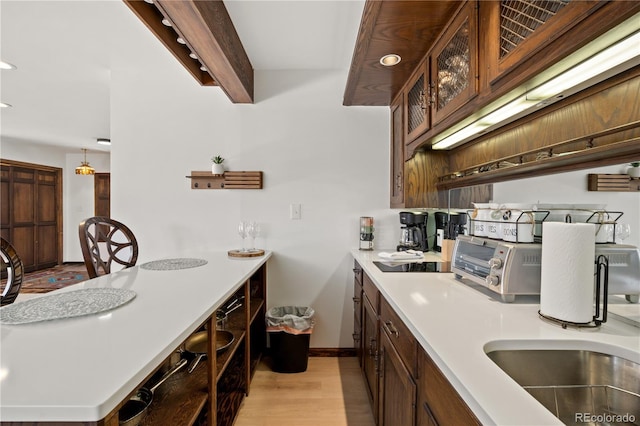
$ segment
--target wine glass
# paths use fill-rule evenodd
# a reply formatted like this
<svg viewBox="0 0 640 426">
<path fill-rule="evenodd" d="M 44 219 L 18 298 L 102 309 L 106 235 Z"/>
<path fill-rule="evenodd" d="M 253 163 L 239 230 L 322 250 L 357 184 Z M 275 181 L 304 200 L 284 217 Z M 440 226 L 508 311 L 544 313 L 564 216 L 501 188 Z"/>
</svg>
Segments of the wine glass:
<svg viewBox="0 0 640 426">
<path fill-rule="evenodd" d="M 616 240 L 618 240 L 622 241 L 629 237 L 631 233 L 631 229 L 630 224 L 629 224 L 620 223 L 615 225 L 615 234 Z"/>
<path fill-rule="evenodd" d="M 260 224 L 254 221 L 252 221 L 248 224 L 247 233 L 248 235 L 252 240 L 251 248 L 249 250 L 250 252 L 254 252 L 258 250 L 255 247 L 255 239 L 260 233 Z"/>
<path fill-rule="evenodd" d="M 242 240 L 242 247 L 241 252 L 247 252 L 247 250 L 245 247 L 245 240 L 247 236 L 249 226 L 247 222 L 243 221 L 242 220 L 239 224 L 238 229 L 238 234 L 241 236 Z"/>
</svg>

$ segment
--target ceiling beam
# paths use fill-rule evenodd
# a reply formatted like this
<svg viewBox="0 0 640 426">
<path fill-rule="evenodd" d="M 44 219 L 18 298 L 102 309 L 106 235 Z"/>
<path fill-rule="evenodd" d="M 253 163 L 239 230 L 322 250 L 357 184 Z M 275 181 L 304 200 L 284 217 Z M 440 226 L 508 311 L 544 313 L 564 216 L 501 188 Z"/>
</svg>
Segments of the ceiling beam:
<svg viewBox="0 0 640 426">
<path fill-rule="evenodd" d="M 151 4 L 138 0 L 123 0 L 202 85 L 216 84 L 222 89 L 233 103 L 253 103 L 254 91 L 254 75 L 252 66 L 222 0 L 156 0 Z M 163 16 L 171 22 L 173 31 L 167 32 L 160 22 Z M 201 63 L 206 69 L 207 79 L 197 75 Z M 178 36 L 184 39 L 188 49 L 185 57 L 184 51 L 185 45 L 178 44 L 175 40 Z M 192 51 L 198 58 L 199 64 L 187 56 Z M 151 7 L 160 13 L 148 11 L 144 7 Z M 193 70 L 193 62 L 197 63 L 198 71 Z"/>
</svg>

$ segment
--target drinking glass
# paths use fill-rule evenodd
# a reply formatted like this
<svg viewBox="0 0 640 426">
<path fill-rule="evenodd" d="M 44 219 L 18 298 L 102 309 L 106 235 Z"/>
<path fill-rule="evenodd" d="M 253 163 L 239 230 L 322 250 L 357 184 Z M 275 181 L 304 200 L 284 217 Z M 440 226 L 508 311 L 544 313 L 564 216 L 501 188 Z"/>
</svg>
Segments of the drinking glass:
<svg viewBox="0 0 640 426">
<path fill-rule="evenodd" d="M 258 235 L 259 237 L 260 231 L 260 224 L 254 221 L 250 221 L 248 225 L 247 232 L 248 235 L 252 240 L 251 248 L 248 250 L 251 252 L 257 251 L 257 250 L 255 246 L 255 240 Z"/>
<path fill-rule="evenodd" d="M 616 232 L 615 230 L 616 236 L 615 234 L 616 240 L 622 241 L 629 237 L 631 233 L 630 224 L 626 224 L 620 223 L 616 225 Z"/>
<path fill-rule="evenodd" d="M 247 222 L 243 221 L 241 221 L 238 227 L 238 234 L 241 236 L 242 240 L 242 247 L 241 252 L 247 252 L 247 250 L 245 247 L 245 240 L 247 236 L 249 226 Z"/>
</svg>

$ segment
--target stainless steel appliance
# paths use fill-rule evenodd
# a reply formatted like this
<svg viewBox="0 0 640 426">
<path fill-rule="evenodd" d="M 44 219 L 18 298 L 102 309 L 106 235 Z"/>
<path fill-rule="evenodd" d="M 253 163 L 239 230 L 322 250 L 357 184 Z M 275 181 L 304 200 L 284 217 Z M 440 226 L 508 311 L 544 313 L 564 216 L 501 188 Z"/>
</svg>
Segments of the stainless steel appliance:
<svg viewBox="0 0 640 426">
<path fill-rule="evenodd" d="M 542 244 L 524 243 L 512 243 L 474 236 L 459 235 L 456 240 L 452 257 L 451 270 L 457 278 L 481 285 L 500 295 L 504 302 L 513 302 L 516 295 L 539 295 L 541 280 L 541 254 Z M 608 294 L 624 295 L 628 301 L 637 303 L 640 296 L 640 251 L 636 246 L 617 244 L 596 244 L 595 257 L 602 255 L 607 256 L 609 265 Z M 594 258 L 594 274 L 596 268 Z"/>
<path fill-rule="evenodd" d="M 420 211 L 412 212 L 405 212 L 399 212 L 401 226 L 401 235 L 400 242 L 396 249 L 399 251 L 403 251 L 411 249 L 424 251 L 428 251 L 427 228 L 428 213 Z"/>
</svg>

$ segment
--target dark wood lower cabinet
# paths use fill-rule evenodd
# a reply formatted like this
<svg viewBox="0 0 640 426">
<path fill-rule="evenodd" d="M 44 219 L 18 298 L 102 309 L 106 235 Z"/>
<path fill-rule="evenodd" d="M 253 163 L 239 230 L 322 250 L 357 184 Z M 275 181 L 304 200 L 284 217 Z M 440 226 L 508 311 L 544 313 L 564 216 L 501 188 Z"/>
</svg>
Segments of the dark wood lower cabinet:
<svg viewBox="0 0 640 426">
<path fill-rule="evenodd" d="M 362 368 L 363 356 L 362 325 L 363 305 L 362 301 L 364 296 L 362 284 L 362 274 L 363 272 L 361 266 L 354 260 L 354 294 L 353 298 L 354 314 L 354 324 L 352 337 L 354 341 L 354 347 L 360 365 Z"/>
<path fill-rule="evenodd" d="M 375 421 L 378 426 L 444 426 L 477 425 L 481 424 L 444 375 L 418 343 L 413 335 L 388 302 L 381 295 L 373 282 L 356 262 L 354 270 L 354 309 L 361 309 L 361 323 L 354 322 L 354 345 L 362 349 L 362 359 L 361 368 L 372 406 Z M 360 302 L 361 308 L 355 303 L 357 298 Z M 356 337 L 362 337 L 362 342 L 358 342 Z M 362 282 L 362 287 L 357 283 Z"/>
<path fill-rule="evenodd" d="M 420 350 L 418 354 L 418 370 L 420 374 L 418 382 L 418 406 L 418 425 L 436 425 L 443 426 L 450 425 L 454 426 L 463 425 L 477 425 L 481 424 L 440 370 L 425 351 Z"/>
<path fill-rule="evenodd" d="M 415 414 L 417 389 L 414 380 L 402 361 L 398 353 L 394 347 L 386 331 L 382 331 L 380 335 L 381 341 L 380 361 L 379 400 L 379 425 L 393 426 L 414 426 L 416 418 Z"/>
<path fill-rule="evenodd" d="M 362 366 L 367 389 L 373 409 L 374 416 L 377 424 L 378 390 L 378 339 L 379 333 L 378 316 L 367 296 L 364 296 L 364 307 L 362 321 L 363 351 L 363 361 Z"/>
</svg>

